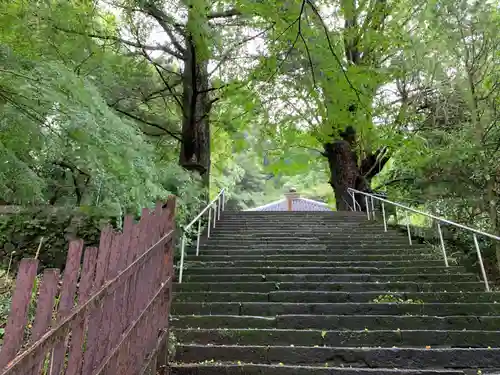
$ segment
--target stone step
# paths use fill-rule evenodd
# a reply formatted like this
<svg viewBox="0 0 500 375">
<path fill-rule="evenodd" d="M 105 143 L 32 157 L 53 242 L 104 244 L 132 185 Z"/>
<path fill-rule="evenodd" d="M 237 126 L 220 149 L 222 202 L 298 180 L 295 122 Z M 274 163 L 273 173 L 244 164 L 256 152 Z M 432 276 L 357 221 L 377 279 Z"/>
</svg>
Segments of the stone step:
<svg viewBox="0 0 500 375">
<path fill-rule="evenodd" d="M 268 293 L 246 292 L 185 292 L 175 293 L 176 301 L 181 302 L 285 302 L 294 303 L 298 302 L 305 303 L 345 303 L 349 302 L 360 303 L 373 302 L 382 295 L 391 294 L 395 300 L 399 298 L 405 301 L 415 301 L 413 303 L 421 304 L 424 302 L 436 302 L 445 303 L 462 302 L 466 303 L 483 302 L 498 303 L 500 300 L 500 293 L 474 292 L 423 292 L 419 293 L 415 292 L 404 293 L 398 292 L 382 292 L 378 291 L 366 292 L 350 292 L 316 291 L 273 291 Z"/>
<path fill-rule="evenodd" d="M 217 236 L 224 235 L 228 236 L 233 235 L 250 235 L 248 234 L 276 236 L 283 235 L 290 233 L 296 235 L 302 234 L 307 236 L 314 235 L 345 235 L 349 234 L 356 235 L 363 235 L 372 234 L 378 236 L 407 236 L 407 231 L 391 230 L 385 231 L 383 225 L 371 225 L 371 226 L 348 223 L 333 223 L 328 225 L 320 226 L 316 224 L 299 223 L 282 225 L 274 223 L 269 223 L 263 222 L 252 224 L 238 224 L 228 225 L 217 222 L 215 228 L 211 225 L 210 234 Z M 205 225 L 204 231 L 207 230 Z"/>
<path fill-rule="evenodd" d="M 332 329 L 344 331 L 361 330 L 368 332 L 374 330 L 446 330 L 465 330 L 493 331 L 499 333 L 500 329 L 500 316 L 429 316 L 415 315 L 411 316 L 377 315 L 278 315 L 273 317 L 229 315 L 192 315 L 180 316 L 176 315 L 171 318 L 172 325 L 177 328 L 208 329 L 224 328 L 241 329 L 245 328 L 254 329 L 289 329 L 302 330 L 312 329 L 327 330 Z M 500 341 L 496 345 L 500 345 Z"/>
<path fill-rule="evenodd" d="M 252 232 L 259 234 L 267 234 L 274 235 L 286 233 L 293 233 L 297 232 L 309 235 L 312 233 L 321 234 L 333 233 L 340 234 L 360 234 L 371 233 L 379 235 L 384 235 L 397 234 L 404 235 L 407 233 L 396 229 L 389 229 L 386 233 L 382 223 L 367 225 L 362 223 L 344 222 L 333 222 L 324 224 L 304 222 L 289 222 L 285 223 L 281 222 L 257 221 L 254 223 L 233 223 L 227 224 L 216 221 L 215 229 L 211 223 L 211 233 L 218 235 L 236 233 L 243 235 Z"/>
<path fill-rule="evenodd" d="M 314 234 L 306 234 L 298 235 L 295 233 L 289 232 L 274 236 L 262 236 L 258 234 L 240 235 L 231 235 L 223 236 L 210 234 L 210 239 L 205 237 L 200 240 L 204 243 L 229 243 L 241 241 L 245 243 L 251 242 L 254 243 L 268 242 L 275 243 L 289 243 L 294 240 L 302 242 L 318 244 L 344 242 L 348 242 L 352 241 L 357 242 L 395 243 L 400 243 L 408 244 L 408 236 L 397 235 L 391 236 L 380 236 L 376 234 L 366 235 L 355 235 L 349 236 L 345 234 L 326 234 L 322 235 Z"/>
<path fill-rule="evenodd" d="M 222 212 L 222 216 L 226 218 L 239 218 L 244 219 L 253 217 L 276 218 L 284 219 L 288 217 L 301 217 L 324 218 L 353 218 L 357 217 L 366 218 L 366 212 L 354 211 L 264 211 L 228 211 L 226 210 Z"/>
<path fill-rule="evenodd" d="M 412 256 L 416 257 L 425 256 L 434 256 L 439 257 L 441 254 L 432 250 L 428 247 L 414 245 L 412 247 L 392 249 L 382 248 L 347 248 L 327 249 L 326 247 L 318 248 L 305 248 L 304 246 L 291 248 L 287 247 L 279 248 L 272 248 L 234 249 L 230 248 L 226 249 L 213 249 L 205 248 L 200 252 L 201 256 L 222 256 L 226 255 L 260 256 L 264 257 L 277 255 L 286 256 L 325 256 L 325 255 L 338 257 L 351 256 L 369 256 L 378 259 L 388 256 Z M 188 251 L 189 255 L 194 253 L 194 248 Z"/>
<path fill-rule="evenodd" d="M 500 367 L 500 349 L 475 348 L 469 349 L 455 348 L 451 349 L 401 348 L 350 348 L 334 347 L 246 346 L 213 346 L 180 344 L 176 349 L 176 361 L 185 362 L 198 362 L 206 360 L 210 361 L 215 358 L 219 361 L 254 363 L 280 363 L 306 365 L 341 366 L 347 367 L 351 366 L 369 368 L 396 368 L 401 367 L 418 369 L 429 368 L 450 368 L 454 369 L 473 368 L 479 368 L 483 369 Z"/>
<path fill-rule="evenodd" d="M 354 232 L 358 232 L 362 233 L 365 230 L 386 233 L 401 233 L 395 228 L 388 227 L 387 232 L 386 232 L 382 222 L 351 222 L 338 221 L 326 222 L 310 222 L 306 220 L 298 220 L 290 224 L 290 222 L 258 220 L 253 222 L 231 222 L 217 221 L 213 233 L 228 233 L 234 229 L 244 229 L 252 227 L 262 232 L 275 232 L 276 228 L 284 228 L 301 230 L 313 232 L 322 232 L 330 230 L 344 230 L 348 228 L 352 228 Z"/>
<path fill-rule="evenodd" d="M 413 255 L 399 254 L 376 254 L 370 255 L 344 254 L 330 254 L 328 251 L 323 254 L 313 254 L 307 253 L 303 254 L 287 253 L 283 252 L 278 254 L 254 254 L 254 253 L 245 252 L 228 255 L 207 255 L 205 251 L 204 254 L 190 259 L 201 262 L 220 262 L 243 261 L 252 261 L 256 260 L 269 261 L 277 261 L 288 260 L 293 261 L 302 259 L 312 261 L 332 261 L 343 262 L 347 261 L 360 262 L 358 261 L 372 262 L 383 261 L 383 262 L 406 261 L 415 261 L 425 259 L 433 260 L 439 258 L 439 254 L 427 252 L 417 252 Z"/>
<path fill-rule="evenodd" d="M 293 233 L 294 236 L 301 237 L 323 237 L 330 236 L 334 237 L 338 236 L 345 237 L 353 236 L 365 238 L 369 238 L 371 235 L 383 238 L 388 238 L 405 237 L 405 234 L 396 231 L 384 232 L 377 229 L 369 230 L 371 231 L 363 230 L 346 232 L 346 228 L 326 228 L 322 230 L 316 230 L 309 228 L 288 228 L 288 230 L 284 232 L 277 230 L 272 230 L 269 228 L 265 228 L 261 230 L 253 230 L 253 231 L 245 229 L 241 230 L 227 229 L 223 228 L 211 230 L 211 235 L 212 235 L 218 238 L 244 238 L 252 236 L 273 237 L 284 237 L 289 233 Z"/>
<path fill-rule="evenodd" d="M 242 282 L 236 281 L 234 282 L 186 282 L 174 285 L 174 292 L 194 292 L 207 291 L 216 292 L 220 291 L 235 292 L 262 292 L 264 293 L 278 290 L 287 291 L 303 291 L 307 290 L 316 291 L 341 291 L 350 292 L 377 291 L 387 293 L 387 291 L 416 292 L 443 291 L 484 291 L 484 284 L 480 282 L 450 282 L 428 283 L 406 282 L 381 283 L 379 282 L 328 282 Z"/>
<path fill-rule="evenodd" d="M 294 244 L 301 243 L 309 245 L 310 244 L 324 245 L 333 244 L 350 244 L 352 245 L 360 243 L 375 243 L 380 245 L 389 244 L 397 244 L 408 245 L 408 240 L 405 236 L 390 238 L 358 237 L 354 237 L 350 238 L 346 237 L 329 237 L 319 238 L 291 236 L 277 237 L 264 237 L 232 238 L 227 238 L 211 237 L 208 241 L 204 241 L 204 244 L 210 243 L 211 246 L 226 245 L 265 244 Z"/>
<path fill-rule="evenodd" d="M 187 263 L 188 267 L 209 267 L 213 268 L 224 267 L 235 267 L 239 268 L 250 267 L 319 267 L 358 267 L 393 268 L 391 267 L 400 268 L 409 266 L 416 267 L 436 267 L 445 266 L 442 260 L 420 260 L 370 261 L 323 261 L 305 260 L 308 258 L 302 258 L 302 260 L 272 260 L 268 259 L 254 260 L 244 260 L 216 261 L 199 261 L 192 257 Z"/>
<path fill-rule="evenodd" d="M 240 361 L 234 363 L 210 362 L 206 363 L 186 364 L 180 363 L 173 363 L 171 369 L 171 375 L 271 375 L 464 375 L 464 371 L 447 369 L 439 370 L 419 370 L 415 369 L 411 370 L 403 369 L 380 368 L 374 369 L 367 368 L 331 367 L 323 365 L 321 366 L 299 366 L 279 364 L 275 365 L 263 364 L 251 364 Z M 483 372 L 484 375 L 488 373 Z"/>
<path fill-rule="evenodd" d="M 295 228 L 290 228 L 285 231 L 277 231 L 273 233 L 264 233 L 252 230 L 238 231 L 233 231 L 226 233 L 215 233 L 211 231 L 209 240 L 217 239 L 228 240 L 245 240 L 268 239 L 277 240 L 291 238 L 318 239 L 327 241 L 348 240 L 351 238 L 371 241 L 389 239 L 387 240 L 402 239 L 407 239 L 407 234 L 396 233 L 388 235 L 379 231 L 358 233 L 356 232 L 352 232 L 346 233 L 348 229 L 341 229 L 322 232 L 313 232 L 309 230 L 299 230 Z M 206 233 L 202 238 L 202 240 L 206 240 Z"/>
<path fill-rule="evenodd" d="M 418 274 L 377 275 L 371 274 L 303 274 L 299 273 L 295 274 L 269 274 L 265 273 L 261 274 L 226 274 L 222 275 L 218 274 L 210 275 L 194 275 L 188 272 L 184 277 L 184 282 L 262 282 L 266 281 L 273 282 L 425 282 L 469 282 L 478 281 L 478 277 L 472 273 Z"/>
<path fill-rule="evenodd" d="M 226 223 L 218 221 L 215 226 L 211 222 L 211 233 L 220 234 L 230 234 L 232 230 L 233 232 L 243 234 L 250 231 L 255 231 L 260 234 L 266 233 L 277 234 L 281 231 L 288 232 L 303 232 L 309 235 L 311 233 L 322 233 L 357 234 L 361 235 L 368 232 L 372 232 L 378 235 L 383 235 L 398 234 L 405 235 L 406 232 L 390 226 L 386 232 L 382 222 L 375 223 L 359 223 L 346 221 L 328 222 L 323 223 L 304 221 L 299 220 L 295 222 L 277 222 L 262 220 L 252 222 L 242 222 Z M 203 226 L 206 228 L 207 224 Z"/>
<path fill-rule="evenodd" d="M 281 223 L 294 222 L 294 221 L 307 222 L 324 223 L 337 221 L 341 222 L 350 221 L 371 223 L 367 218 L 366 213 L 353 215 L 334 215 L 330 214 L 322 215 L 308 213 L 306 214 L 297 214 L 289 215 L 285 214 L 271 215 L 267 214 L 255 215 L 235 215 L 221 214 L 221 221 L 225 223 L 230 222 L 242 222 L 265 221 L 269 222 L 276 221 Z"/>
<path fill-rule="evenodd" d="M 274 302 L 182 302 L 174 300 L 172 307 L 172 315 L 236 315 L 259 316 L 296 315 L 312 314 L 317 315 L 360 315 L 364 314 L 377 315 L 408 315 L 453 316 L 495 316 L 500 315 L 500 304 L 482 303 L 428 303 L 420 304 L 398 303 L 311 303 L 300 302 L 298 303 Z"/>
<path fill-rule="evenodd" d="M 273 274 L 291 274 L 295 273 L 300 274 L 317 274 L 321 273 L 342 274 L 376 274 L 387 275 L 410 274 L 426 273 L 431 274 L 461 273 L 465 272 L 464 268 L 456 266 L 444 267 L 410 267 L 398 268 L 394 267 L 388 268 L 366 267 L 205 267 L 193 267 L 187 269 L 191 275 L 239 274 L 260 274 L 260 275 L 272 273 Z"/>
<path fill-rule="evenodd" d="M 346 225 L 365 227 L 383 226 L 381 221 L 382 217 L 380 216 L 379 221 L 368 221 L 366 216 L 364 217 L 345 218 L 325 217 L 321 218 L 305 217 L 299 217 L 282 219 L 265 217 L 257 218 L 234 218 L 222 217 L 215 225 L 220 224 L 220 226 L 257 225 L 267 223 L 283 227 L 292 225 L 307 226 L 307 225 L 318 228 L 322 228 L 328 226 L 337 226 Z"/>
<path fill-rule="evenodd" d="M 344 222 L 348 221 L 364 223 L 372 223 L 367 218 L 366 212 L 365 214 L 361 214 L 348 216 L 332 215 L 313 215 L 309 214 L 301 215 L 259 215 L 247 216 L 233 215 L 235 216 L 227 215 L 221 215 L 221 222 L 225 223 L 232 222 L 253 222 L 260 221 L 285 223 L 292 222 L 306 222 L 322 224 L 330 222 Z"/>
<path fill-rule="evenodd" d="M 366 217 L 348 218 L 318 218 L 302 217 L 290 218 L 282 220 L 278 218 L 258 218 L 236 219 L 222 218 L 216 222 L 216 226 L 228 228 L 233 227 L 263 227 L 263 224 L 267 224 L 271 227 L 292 227 L 296 226 L 301 227 L 309 227 L 317 229 L 321 229 L 327 227 L 332 227 L 349 226 L 357 228 L 362 227 L 372 228 L 375 227 L 383 227 L 382 217 L 380 217 L 378 221 L 368 221 Z"/>
<path fill-rule="evenodd" d="M 440 347 L 485 348 L 498 346 L 500 342 L 500 332 L 475 330 L 432 330 L 428 327 L 424 330 L 399 330 L 395 329 L 383 330 L 365 330 L 361 329 L 349 331 L 341 330 L 315 329 L 272 329 L 220 328 L 216 327 L 207 329 L 174 329 L 174 333 L 178 341 L 187 344 L 218 345 L 241 345 L 316 346 L 379 347 L 424 347 L 429 346 L 433 348 Z"/>
<path fill-rule="evenodd" d="M 379 234 L 386 233 L 382 223 L 373 224 L 369 224 L 361 222 L 343 221 L 334 221 L 322 223 L 318 222 L 313 222 L 298 220 L 294 222 L 290 221 L 288 222 L 260 220 L 253 222 L 236 222 L 230 223 L 218 221 L 214 229 L 212 221 L 211 226 L 211 233 L 228 232 L 232 230 L 237 231 L 242 231 L 273 232 L 282 231 L 289 232 L 295 230 L 311 232 L 323 232 L 331 230 L 337 231 L 344 230 L 349 230 L 353 233 L 373 232 Z M 399 232 L 395 229 L 390 229 L 391 232 Z"/>
<path fill-rule="evenodd" d="M 270 243 L 260 243 L 244 244 L 240 243 L 236 244 L 216 244 L 210 243 L 200 243 L 200 249 L 214 251 L 214 250 L 225 251 L 258 250 L 286 250 L 290 251 L 297 250 L 302 250 L 306 249 L 311 251 L 326 250 L 333 252 L 358 251 L 364 250 L 381 251 L 389 251 L 394 253 L 407 251 L 408 250 L 420 250 L 425 249 L 430 250 L 429 245 L 417 244 L 410 245 L 408 244 L 393 244 L 365 243 L 334 243 L 336 242 L 319 244 L 307 243 L 292 243 L 288 244 Z"/>
</svg>

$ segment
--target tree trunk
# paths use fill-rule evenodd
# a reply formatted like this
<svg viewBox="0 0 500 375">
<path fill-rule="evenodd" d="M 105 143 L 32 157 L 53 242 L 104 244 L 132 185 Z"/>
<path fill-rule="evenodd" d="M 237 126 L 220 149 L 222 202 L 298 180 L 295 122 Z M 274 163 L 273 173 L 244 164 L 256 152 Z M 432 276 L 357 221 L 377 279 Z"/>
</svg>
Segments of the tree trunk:
<svg viewBox="0 0 500 375">
<path fill-rule="evenodd" d="M 325 144 L 324 155 L 328 160 L 330 172 L 330 183 L 335 193 L 337 204 L 337 211 L 348 210 L 353 206 L 353 199 L 348 193 L 348 189 L 352 188 L 361 191 L 370 191 L 370 181 L 383 167 L 390 158 L 383 148 L 374 154 L 367 155 L 358 167 L 357 156 L 351 149 L 348 143 L 343 140 Z M 363 70 L 367 69 L 372 74 L 375 61 L 373 60 L 375 47 L 368 42 L 363 46 L 366 37 L 371 32 L 378 32 L 384 23 L 388 13 L 386 0 L 376 0 L 370 1 L 364 21 L 357 19 L 361 13 L 361 6 L 354 0 L 341 0 L 340 7 L 345 20 L 343 35 L 345 58 L 349 62 L 346 75 L 357 74 L 364 74 Z M 337 116 L 339 110 L 347 110 L 350 114 L 351 119 L 346 121 L 357 125 L 361 121 L 371 126 L 371 114 L 359 114 L 357 109 L 358 103 L 347 103 L 348 108 L 339 108 L 339 104 L 342 106 L 346 104 L 331 87 L 324 87 L 326 97 L 327 117 L 332 125 Z M 371 87 L 368 81 L 357 88 L 363 91 L 364 105 L 370 107 L 368 98 L 374 96 L 378 87 Z M 355 197 L 361 209 L 365 209 L 365 197 L 359 194 Z M 333 125 L 333 131 L 345 128 L 346 123 Z M 357 67 L 349 70 L 349 66 Z"/>
<path fill-rule="evenodd" d="M 328 143 L 324 145 L 325 150 L 324 155 L 328 160 L 330 172 L 330 180 L 329 182 L 333 189 L 335 194 L 337 211 L 345 211 L 352 210 L 353 206 L 353 200 L 348 190 L 349 188 L 356 189 L 358 181 L 361 177 L 356 161 L 356 154 L 352 151 L 348 142 L 342 140 L 338 140 L 332 143 Z M 357 200 L 362 201 L 361 197 L 357 197 Z"/>
<path fill-rule="evenodd" d="M 500 222 L 498 212 L 496 188 L 496 176 L 494 175 L 489 178 L 486 188 L 487 189 L 488 211 L 489 217 L 491 224 L 491 233 L 495 235 L 500 234 Z M 493 241 L 493 245 L 495 250 L 495 255 L 496 261 L 497 271 L 500 272 L 500 241 Z"/>
<path fill-rule="evenodd" d="M 351 210 L 354 204 L 352 197 L 349 193 L 349 188 L 365 192 L 371 192 L 370 183 L 371 179 L 380 172 L 390 157 L 384 148 L 379 150 L 374 154 L 369 154 L 361 163 L 359 168 L 357 164 L 357 156 L 347 141 L 338 140 L 332 143 L 328 143 L 324 145 L 325 150 L 323 154 L 328 160 L 330 175 L 330 184 L 334 191 L 336 199 L 337 210 L 342 211 Z M 354 196 L 362 211 L 366 209 L 366 204 L 365 196 L 358 194 Z"/>
<path fill-rule="evenodd" d="M 186 38 L 185 65 L 183 75 L 183 104 L 182 139 L 179 162 L 181 166 L 190 171 L 197 171 L 202 178 L 204 187 L 208 190 L 209 186 L 210 164 L 210 130 L 209 117 L 212 105 L 212 102 L 209 95 L 210 84 L 207 71 L 208 60 L 200 58 L 195 42 L 189 33 Z"/>
</svg>

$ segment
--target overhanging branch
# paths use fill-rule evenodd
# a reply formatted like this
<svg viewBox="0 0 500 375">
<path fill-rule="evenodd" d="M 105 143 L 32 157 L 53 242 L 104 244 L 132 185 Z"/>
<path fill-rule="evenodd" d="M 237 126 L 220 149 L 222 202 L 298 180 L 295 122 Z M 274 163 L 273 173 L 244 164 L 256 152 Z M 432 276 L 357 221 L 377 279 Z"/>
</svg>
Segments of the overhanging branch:
<svg viewBox="0 0 500 375">
<path fill-rule="evenodd" d="M 226 18 L 231 17 L 238 16 L 242 14 L 239 10 L 235 9 L 229 9 L 229 10 L 218 12 L 214 12 L 207 15 L 208 20 L 209 19 L 220 18 Z"/>
<path fill-rule="evenodd" d="M 116 111 L 134 120 L 145 124 L 154 127 L 163 131 L 170 136 L 175 139 L 182 143 L 182 138 L 181 140 L 180 136 L 169 130 L 158 124 L 151 122 L 140 117 L 136 115 L 130 113 L 126 111 L 119 108 L 114 108 Z"/>
<path fill-rule="evenodd" d="M 154 46 L 132 41 L 127 40 L 116 36 L 95 34 L 91 33 L 81 32 L 74 30 L 66 29 L 58 26 L 54 26 L 54 28 L 60 31 L 89 37 L 104 40 L 108 40 L 113 41 L 124 44 L 129 46 L 146 50 L 155 51 L 162 51 L 167 53 L 179 59 L 183 60 L 184 56 L 178 52 L 175 51 L 164 45 L 158 45 Z"/>
</svg>

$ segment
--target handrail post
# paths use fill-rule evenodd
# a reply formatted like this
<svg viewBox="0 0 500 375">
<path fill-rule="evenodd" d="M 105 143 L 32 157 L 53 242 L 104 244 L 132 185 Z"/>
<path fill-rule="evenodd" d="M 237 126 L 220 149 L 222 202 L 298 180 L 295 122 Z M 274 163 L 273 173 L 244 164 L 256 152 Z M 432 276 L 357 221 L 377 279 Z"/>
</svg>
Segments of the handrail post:
<svg viewBox="0 0 500 375">
<path fill-rule="evenodd" d="M 473 236 L 474 242 L 475 245 L 478 258 L 485 286 L 485 290 L 489 293 L 490 289 L 486 273 L 483 262 L 482 257 L 477 238 L 476 234 L 474 232 Z"/>
<path fill-rule="evenodd" d="M 221 201 L 222 195 L 219 195 L 218 202 L 217 200 L 218 216 L 218 220 L 220 220 L 221 210 Z"/>
<path fill-rule="evenodd" d="M 410 246 L 412 246 L 411 232 L 410 227 L 410 223 L 408 213 L 409 212 L 405 211 L 407 226 L 408 237 Z"/>
<path fill-rule="evenodd" d="M 366 195 L 365 197 L 365 201 L 367 216 L 368 220 L 370 220 L 370 215 L 369 210 L 368 199 Z"/>
<path fill-rule="evenodd" d="M 209 209 L 208 212 L 208 219 L 207 234 L 207 238 L 210 238 L 211 220 L 211 211 L 213 210 Z"/>
<path fill-rule="evenodd" d="M 218 204 L 214 203 L 213 208 L 214 212 L 213 219 L 213 228 L 217 227 L 216 226 L 217 212 L 217 205 Z"/>
<path fill-rule="evenodd" d="M 375 213 L 374 200 L 372 195 L 371 200 L 372 214 L 372 218 L 375 219 Z"/>
<path fill-rule="evenodd" d="M 353 192 L 351 192 L 352 197 L 353 201 L 353 211 L 356 211 L 356 202 L 355 193 Z"/>
<path fill-rule="evenodd" d="M 385 209 L 384 202 L 380 202 L 382 203 L 382 211 L 384 227 L 384 231 L 387 232 L 387 225 Z"/>
<path fill-rule="evenodd" d="M 183 229 L 183 233 L 181 245 L 181 257 L 179 275 L 179 283 L 182 283 L 183 274 L 184 256 L 185 247 L 186 239 L 186 235 Z"/>
<path fill-rule="evenodd" d="M 222 205 L 221 205 L 222 207 L 221 208 L 223 212 L 225 208 L 225 190 L 223 190 L 221 195 L 222 197 Z"/>
<path fill-rule="evenodd" d="M 447 267 L 449 267 L 449 265 L 446 252 L 445 245 L 442 233 L 441 226 L 440 222 L 438 220 L 437 225 L 438 233 L 440 241 L 442 251 L 444 259 L 445 265 Z"/>
<path fill-rule="evenodd" d="M 198 228 L 197 239 L 196 252 L 196 256 L 199 256 L 200 239 L 201 235 L 201 216 L 198 221 Z"/>
</svg>

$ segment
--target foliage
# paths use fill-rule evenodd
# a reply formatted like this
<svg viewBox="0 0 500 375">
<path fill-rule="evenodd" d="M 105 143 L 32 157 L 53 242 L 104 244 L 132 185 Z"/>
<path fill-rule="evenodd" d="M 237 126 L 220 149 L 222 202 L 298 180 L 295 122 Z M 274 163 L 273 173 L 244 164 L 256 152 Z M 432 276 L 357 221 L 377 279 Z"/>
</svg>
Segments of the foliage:
<svg viewBox="0 0 500 375">
<path fill-rule="evenodd" d="M 5 328 L 7 321 L 8 315 L 10 310 L 12 287 L 13 289 L 13 281 L 8 274 L 0 268 L 0 345 L 2 342 L 3 336 L 5 332 Z"/>
<path fill-rule="evenodd" d="M 158 85 L 148 64 L 130 55 L 114 44 L 100 42 L 79 33 L 67 33 L 60 30 L 70 25 L 80 32 L 113 30 L 117 24 L 103 11 L 97 10 L 91 2 L 72 3 L 55 1 L 37 4 L 18 1 L 0 4 L 0 22 L 7 26 L 0 33 L 0 108 L 2 115 L 0 122 L 0 198 L 3 204 L 27 206 L 28 213 L 15 217 L 3 217 L 1 221 L 2 255 L 17 249 L 16 259 L 35 252 L 40 238 L 45 237 L 40 259 L 45 266 L 63 266 L 69 236 L 82 236 L 87 244 L 95 244 L 102 222 L 111 222 L 119 229 L 125 212 L 137 215 L 142 207 L 152 207 L 156 200 L 165 200 L 171 194 L 177 195 L 177 218 L 181 224 L 199 207 L 201 190 L 198 178 L 177 165 L 177 143 L 171 139 L 151 136 L 151 129 L 121 112 L 144 95 L 143 90 L 155 90 Z M 153 100 L 142 112 L 166 110 Z M 110 104 L 117 101 L 122 105 L 117 109 Z M 57 210 L 58 215 L 45 212 Z"/>
<path fill-rule="evenodd" d="M 387 303 L 408 304 L 421 304 L 425 303 L 422 300 L 418 299 L 402 299 L 401 297 L 395 296 L 391 294 L 386 294 L 388 295 L 381 295 L 375 298 L 372 302 L 377 303 Z"/>
<path fill-rule="evenodd" d="M 39 258 L 42 267 L 63 268 L 65 264 L 68 245 L 68 240 L 79 237 L 84 239 L 89 246 L 98 246 L 100 230 L 110 217 L 104 212 L 93 212 L 89 214 L 66 212 L 59 210 L 59 212 L 52 213 L 42 212 L 3 216 L 0 221 L 1 245 L 0 252 L 2 261 L 6 263 L 2 265 L 6 270 L 12 252 L 16 251 L 14 256 L 12 269 L 16 269 L 16 264 L 24 257 L 35 256 L 41 240 L 42 242 Z M 23 248 L 22 252 L 15 250 Z"/>
<path fill-rule="evenodd" d="M 284 190 L 292 186 L 306 196 L 334 203 L 328 183 L 330 175 L 322 147 L 348 125 L 354 125 L 359 133 L 358 155 L 361 159 L 383 146 L 389 147 L 391 159 L 372 181 L 372 188 L 387 190 L 391 197 L 489 232 L 500 233 L 500 172 L 497 161 L 500 154 L 498 29 L 500 17 L 494 1 L 357 1 L 291 0 L 274 2 L 238 1 L 132 0 L 27 2 L 19 0 L 0 3 L 0 59 L 0 203 L 28 207 L 33 214 L 1 219 L 3 254 L 13 249 L 32 254 L 40 237 L 44 235 L 46 265 L 60 265 L 68 228 L 92 243 L 102 222 L 111 222 L 119 228 L 125 213 L 138 214 L 141 207 L 152 207 L 156 200 L 164 200 L 171 194 L 178 196 L 178 226 L 188 221 L 205 205 L 208 179 L 211 198 L 224 186 L 228 192 L 228 208 L 245 209 L 281 198 Z M 190 143 L 208 153 L 208 178 L 182 159 Z M 500 246 L 483 242 L 492 263 L 500 261 Z M 60 217 L 41 214 L 48 206 L 68 212 Z M 469 248 L 471 239 L 460 235 Z M 25 232 L 22 239 L 15 231 Z"/>
</svg>

